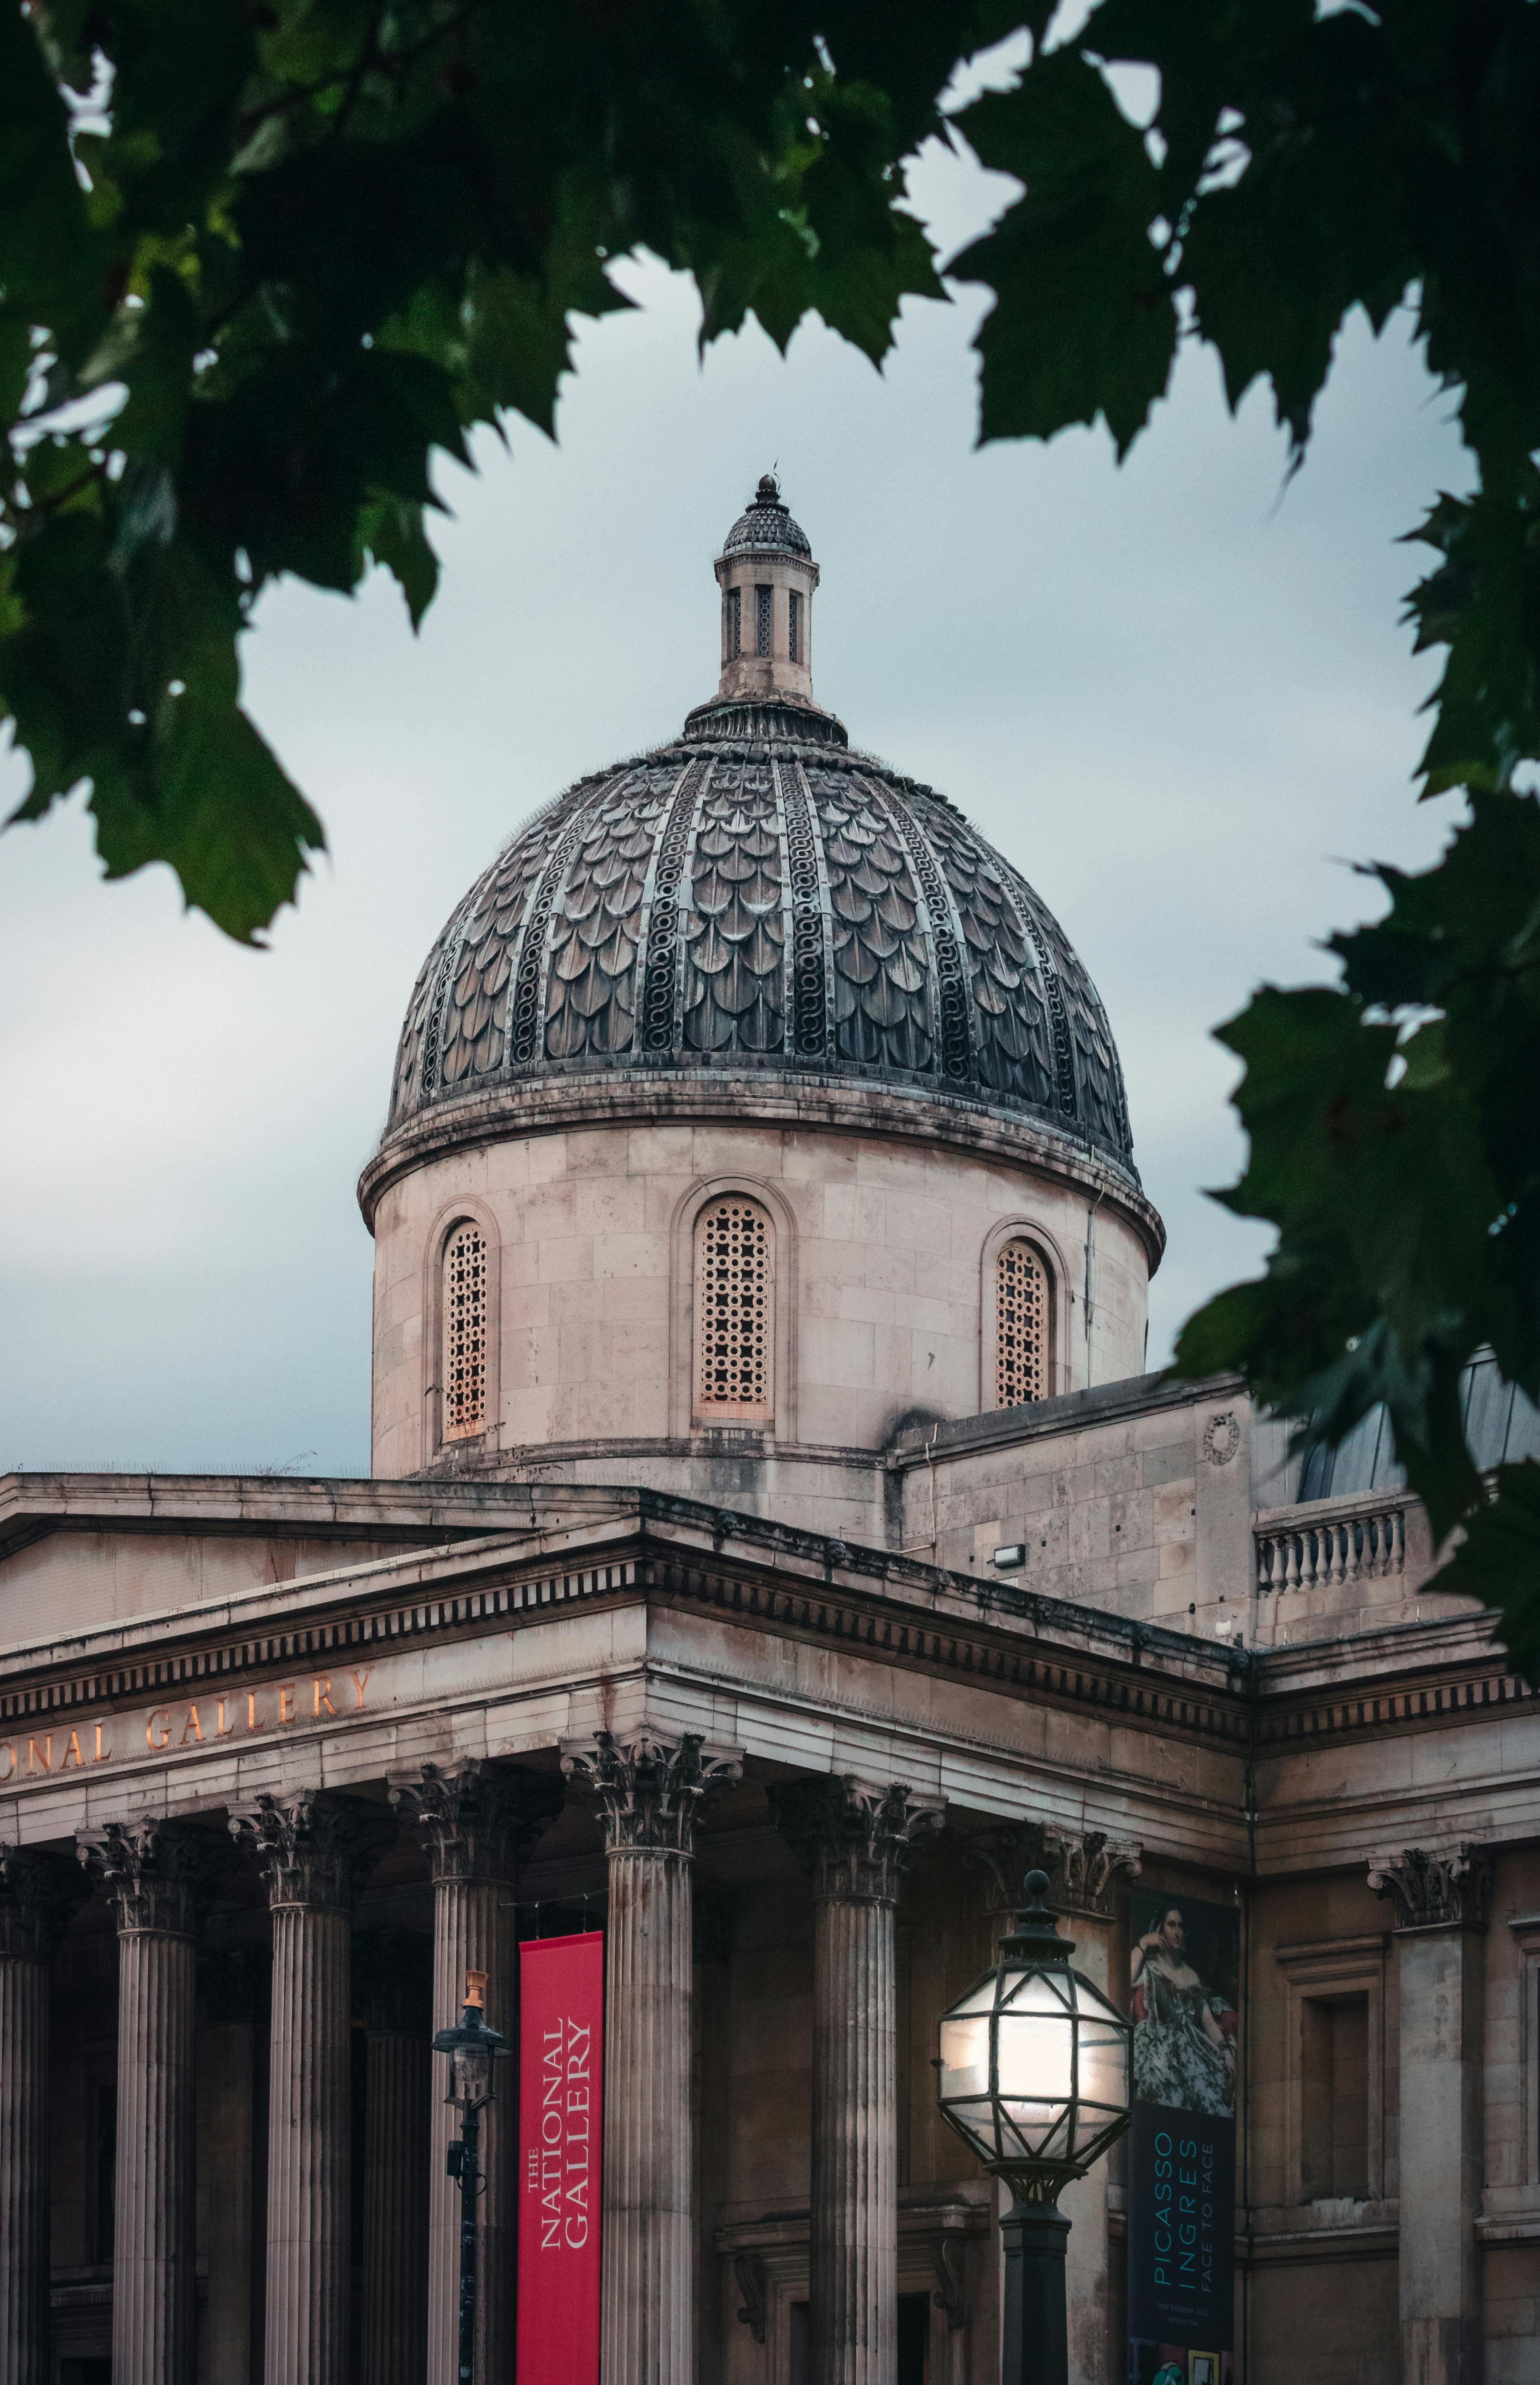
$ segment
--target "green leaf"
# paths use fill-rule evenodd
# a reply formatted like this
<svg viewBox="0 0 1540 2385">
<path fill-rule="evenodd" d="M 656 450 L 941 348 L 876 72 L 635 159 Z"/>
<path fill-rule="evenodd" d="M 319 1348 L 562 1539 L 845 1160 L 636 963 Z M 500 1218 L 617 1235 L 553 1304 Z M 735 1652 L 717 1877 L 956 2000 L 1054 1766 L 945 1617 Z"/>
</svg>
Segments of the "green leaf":
<svg viewBox="0 0 1540 2385">
<path fill-rule="evenodd" d="M 1528 460 L 1496 493 L 1483 492 L 1467 500 L 1443 494 L 1412 538 L 1437 550 L 1444 560 L 1410 594 L 1407 616 L 1417 624 L 1417 651 L 1446 644 L 1450 652 L 1431 705 L 1436 718 L 1419 768 L 1428 795 L 1459 785 L 1482 789 L 1507 788 L 1520 765 L 1540 754 L 1540 471 Z"/>
<path fill-rule="evenodd" d="M 51 79 L 31 21 L 13 1 L 0 9 L 0 288 L 11 315 L 46 322 L 77 310 L 88 298 L 98 260 L 83 197 L 69 157 L 67 112 Z"/>
<path fill-rule="evenodd" d="M 421 508 L 387 495 L 366 506 L 358 518 L 363 551 L 394 576 L 406 599 L 413 628 L 416 631 L 437 589 L 439 561 L 425 533 Z"/>
<path fill-rule="evenodd" d="M 1026 435 L 1046 439 L 1067 425 L 1104 418 L 1121 457 L 1167 387 L 1176 345 L 1177 310 L 1148 228 L 1159 211 L 1158 179 L 1141 133 L 1121 113 L 1100 72 L 1067 47 L 1047 53 L 1011 92 L 983 95 L 954 119 L 985 166 L 1017 176 L 1027 187 L 998 226 L 945 268 L 951 278 L 990 285 L 996 300 L 975 342 L 983 358 L 981 440 Z"/>
<path fill-rule="evenodd" d="M 322 827 L 246 716 L 232 705 L 211 702 L 190 692 L 168 701 L 156 726 L 153 750 L 137 771 L 106 766 L 96 774 L 89 805 L 95 818 L 97 848 L 107 879 L 119 879 L 157 860 L 170 865 L 186 899 L 237 942 L 256 943 L 282 904 L 294 902 L 309 854 L 325 849 Z"/>
</svg>

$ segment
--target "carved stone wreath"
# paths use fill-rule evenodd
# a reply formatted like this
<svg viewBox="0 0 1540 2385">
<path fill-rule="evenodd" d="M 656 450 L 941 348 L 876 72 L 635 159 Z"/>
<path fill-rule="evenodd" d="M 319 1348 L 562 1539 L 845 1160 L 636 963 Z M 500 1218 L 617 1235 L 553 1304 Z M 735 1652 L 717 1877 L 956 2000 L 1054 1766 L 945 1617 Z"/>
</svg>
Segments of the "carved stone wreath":
<svg viewBox="0 0 1540 2385">
<path fill-rule="evenodd" d="M 1239 1449 L 1241 1439 L 1241 1428 L 1233 1411 L 1224 1411 L 1211 1417 L 1203 1435 L 1203 1450 L 1206 1460 L 1216 1467 L 1221 1467 L 1231 1462 Z"/>
</svg>

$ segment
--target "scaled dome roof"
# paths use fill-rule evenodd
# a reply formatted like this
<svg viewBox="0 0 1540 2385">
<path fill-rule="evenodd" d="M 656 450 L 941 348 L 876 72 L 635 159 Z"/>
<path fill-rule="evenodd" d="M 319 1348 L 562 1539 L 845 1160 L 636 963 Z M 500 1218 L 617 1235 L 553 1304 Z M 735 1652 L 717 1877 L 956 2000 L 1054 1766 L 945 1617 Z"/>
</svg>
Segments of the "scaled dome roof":
<svg viewBox="0 0 1540 2385">
<path fill-rule="evenodd" d="M 1121 1069 L 1105 1011 L 1082 963 L 1036 893 L 944 796 L 848 748 L 842 725 L 805 698 L 785 702 L 723 697 L 695 709 L 679 740 L 578 781 L 523 826 L 459 904 L 430 953 L 415 989 L 399 1045 L 387 1137 L 444 1103 L 545 1080 L 613 1081 L 617 1072 L 696 1079 L 762 1072 L 782 1081 L 879 1083 L 976 1104 L 1092 1146 L 1136 1181 Z M 722 564 L 756 514 L 757 499 L 731 533 Z"/>
<path fill-rule="evenodd" d="M 729 531 L 723 544 L 723 555 L 745 549 L 789 553 L 809 559 L 812 552 L 806 533 L 791 516 L 772 474 L 760 477 L 754 498 Z"/>
</svg>

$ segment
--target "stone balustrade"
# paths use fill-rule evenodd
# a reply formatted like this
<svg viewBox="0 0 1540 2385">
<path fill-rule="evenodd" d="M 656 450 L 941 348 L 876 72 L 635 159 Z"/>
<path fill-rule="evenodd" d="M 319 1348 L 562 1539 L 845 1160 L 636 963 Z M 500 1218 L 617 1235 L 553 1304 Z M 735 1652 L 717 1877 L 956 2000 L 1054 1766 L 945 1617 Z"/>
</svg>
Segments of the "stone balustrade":
<svg viewBox="0 0 1540 2385">
<path fill-rule="evenodd" d="M 1390 1492 L 1259 1513 L 1254 1528 L 1257 1589 L 1261 1595 L 1337 1588 L 1406 1576 L 1409 1568 L 1409 1523 L 1417 1503 L 1409 1492 Z"/>
</svg>

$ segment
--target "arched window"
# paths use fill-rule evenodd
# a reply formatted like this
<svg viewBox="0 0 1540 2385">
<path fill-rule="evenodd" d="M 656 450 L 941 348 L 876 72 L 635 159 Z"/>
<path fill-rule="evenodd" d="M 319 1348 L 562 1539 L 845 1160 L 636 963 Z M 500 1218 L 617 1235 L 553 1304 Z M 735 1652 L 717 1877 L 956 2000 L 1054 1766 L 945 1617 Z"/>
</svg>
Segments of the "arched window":
<svg viewBox="0 0 1540 2385">
<path fill-rule="evenodd" d="M 774 1326 L 773 1229 L 769 1214 L 746 1195 L 728 1194 L 710 1200 L 698 1215 L 695 1230 L 695 1414 L 698 1422 L 769 1422 L 772 1419 Z"/>
<path fill-rule="evenodd" d="M 488 1298 L 488 1246 L 482 1229 L 472 1221 L 456 1225 L 445 1242 L 443 1265 L 442 1436 L 445 1442 L 479 1436 L 485 1430 L 487 1415 Z"/>
<path fill-rule="evenodd" d="M 1015 1237 L 1002 1245 L 995 1261 L 995 1405 L 1006 1408 L 1044 1398 L 1048 1387 L 1049 1280 L 1045 1262 L 1031 1242 Z"/>
</svg>

